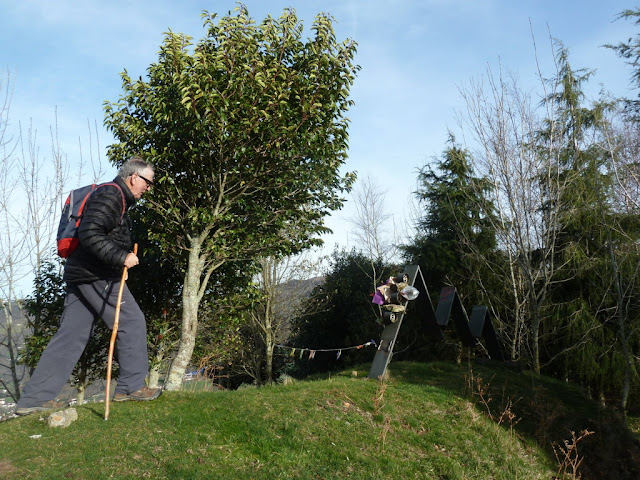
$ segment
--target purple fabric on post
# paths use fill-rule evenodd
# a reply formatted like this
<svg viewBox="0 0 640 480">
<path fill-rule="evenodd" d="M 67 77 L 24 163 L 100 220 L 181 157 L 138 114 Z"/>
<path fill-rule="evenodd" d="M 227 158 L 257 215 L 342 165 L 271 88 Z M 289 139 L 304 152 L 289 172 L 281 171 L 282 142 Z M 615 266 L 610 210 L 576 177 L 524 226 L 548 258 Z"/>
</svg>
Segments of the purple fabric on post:
<svg viewBox="0 0 640 480">
<path fill-rule="evenodd" d="M 385 302 L 383 294 L 378 290 L 376 289 L 375 293 L 372 299 L 372 303 L 374 303 L 379 305 L 383 305 Z"/>
</svg>

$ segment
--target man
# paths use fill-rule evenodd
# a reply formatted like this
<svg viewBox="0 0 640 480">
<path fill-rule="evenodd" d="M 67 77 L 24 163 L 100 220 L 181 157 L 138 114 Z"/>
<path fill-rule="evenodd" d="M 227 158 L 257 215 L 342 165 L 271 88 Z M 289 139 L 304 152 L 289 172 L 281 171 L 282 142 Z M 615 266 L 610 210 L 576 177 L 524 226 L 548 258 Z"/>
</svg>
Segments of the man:
<svg viewBox="0 0 640 480">
<path fill-rule="evenodd" d="M 121 167 L 114 182 L 119 186 L 107 185 L 99 187 L 89 197 L 78 231 L 79 245 L 66 261 L 64 267 L 64 279 L 67 285 L 67 295 L 59 329 L 46 348 L 29 382 L 25 385 L 15 411 L 18 416 L 60 407 L 53 400 L 68 380 L 91 335 L 94 323 L 101 319 L 112 329 L 115 321 L 115 311 L 123 267 L 132 268 L 139 264 L 139 258 L 132 252 L 132 241 L 127 211 L 153 184 L 154 166 L 139 157 L 132 157 Z M 149 388 L 144 384 L 148 371 L 148 360 L 145 317 L 125 284 L 122 298 L 116 346 L 120 371 L 113 401 L 140 401 L 153 400 L 161 394 L 161 388 Z"/>
</svg>

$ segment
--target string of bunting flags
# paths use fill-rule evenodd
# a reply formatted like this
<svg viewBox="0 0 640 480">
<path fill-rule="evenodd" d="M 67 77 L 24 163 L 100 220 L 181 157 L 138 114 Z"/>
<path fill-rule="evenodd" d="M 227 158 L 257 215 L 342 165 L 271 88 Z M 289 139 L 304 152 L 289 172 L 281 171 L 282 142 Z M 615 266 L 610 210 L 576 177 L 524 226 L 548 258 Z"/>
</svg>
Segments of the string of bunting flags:
<svg viewBox="0 0 640 480">
<path fill-rule="evenodd" d="M 370 341 L 363 344 L 354 346 L 348 347 L 325 349 L 316 349 L 293 347 L 284 345 L 276 344 L 276 348 L 277 347 L 284 349 L 291 350 L 290 356 L 294 357 L 298 351 L 299 353 L 299 358 L 302 359 L 304 355 L 304 353 L 308 351 L 309 355 L 308 359 L 310 360 L 314 358 L 317 352 L 336 352 L 336 360 L 340 358 L 342 351 L 346 350 L 357 349 L 361 349 L 368 346 L 378 346 L 374 340 L 370 340 Z"/>
</svg>

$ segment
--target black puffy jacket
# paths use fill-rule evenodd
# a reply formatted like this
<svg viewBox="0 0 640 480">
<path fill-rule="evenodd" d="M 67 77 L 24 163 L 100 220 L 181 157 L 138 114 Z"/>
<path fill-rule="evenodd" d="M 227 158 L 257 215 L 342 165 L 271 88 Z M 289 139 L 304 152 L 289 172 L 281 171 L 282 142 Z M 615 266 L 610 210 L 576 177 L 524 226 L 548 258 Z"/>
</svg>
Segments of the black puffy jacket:
<svg viewBox="0 0 640 480">
<path fill-rule="evenodd" d="M 109 185 L 97 188 L 91 195 L 85 207 L 83 217 L 78 230 L 79 246 L 67 259 L 64 268 L 64 280 L 68 283 L 87 283 L 99 280 L 120 280 L 124 265 L 125 258 L 132 248 L 131 225 L 127 211 L 137 201 L 128 187 L 119 176 L 113 181 L 120 186 L 124 195 L 125 203 L 125 213 L 122 217 L 122 195 L 117 187 Z"/>
</svg>

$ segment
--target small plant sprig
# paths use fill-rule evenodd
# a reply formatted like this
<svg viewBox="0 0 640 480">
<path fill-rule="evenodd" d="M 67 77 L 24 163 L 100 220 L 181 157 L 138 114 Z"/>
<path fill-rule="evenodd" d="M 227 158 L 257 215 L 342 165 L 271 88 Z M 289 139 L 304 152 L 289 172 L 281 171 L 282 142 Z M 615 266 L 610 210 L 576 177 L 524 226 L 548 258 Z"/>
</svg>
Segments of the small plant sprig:
<svg viewBox="0 0 640 480">
<path fill-rule="evenodd" d="M 374 408 L 374 415 L 378 416 L 385 405 L 385 401 L 384 398 L 388 385 L 386 376 L 382 376 L 379 381 L 377 389 L 373 400 Z M 385 451 L 386 438 L 391 426 L 391 419 L 388 414 L 384 414 L 382 428 L 379 438 L 379 444 L 378 448 L 383 452 Z"/>
<path fill-rule="evenodd" d="M 485 410 L 489 418 L 500 425 L 506 421 L 509 425 L 510 433 L 514 435 L 514 426 L 522 419 L 517 416 L 513 410 L 514 403 L 512 398 L 507 398 L 499 415 L 495 415 L 492 411 L 492 403 L 493 399 L 490 392 L 490 382 L 486 384 L 480 376 L 475 376 L 471 369 L 470 375 L 466 376 L 467 386 L 469 392 L 472 397 L 476 397 Z"/>
<path fill-rule="evenodd" d="M 374 408 L 374 415 L 378 415 L 383 407 L 385 406 L 384 398 L 388 384 L 384 378 L 381 378 L 378 384 L 377 390 L 373 400 Z"/>
<path fill-rule="evenodd" d="M 581 431 L 578 436 L 574 431 L 571 431 L 571 440 L 565 439 L 562 445 L 554 442 L 552 445 L 555 456 L 560 466 L 557 474 L 555 480 L 563 480 L 567 479 L 574 480 L 580 480 L 582 477 L 578 470 L 584 458 L 578 455 L 578 443 L 588 436 L 592 435 L 594 432 L 586 429 Z"/>
</svg>

